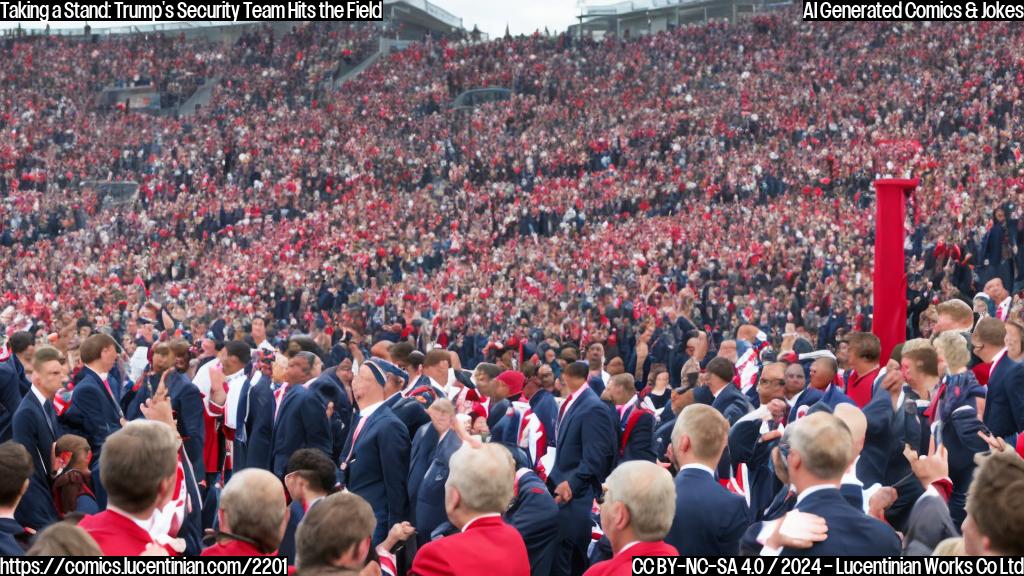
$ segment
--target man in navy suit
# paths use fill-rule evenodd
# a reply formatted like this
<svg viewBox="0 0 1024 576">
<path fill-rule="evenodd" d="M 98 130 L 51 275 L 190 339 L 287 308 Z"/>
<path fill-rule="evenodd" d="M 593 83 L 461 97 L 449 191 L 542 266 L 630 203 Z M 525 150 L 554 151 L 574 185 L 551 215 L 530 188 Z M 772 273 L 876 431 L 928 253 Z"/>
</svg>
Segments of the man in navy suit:
<svg viewBox="0 0 1024 576">
<path fill-rule="evenodd" d="M 140 381 L 137 391 L 126 413 L 127 420 L 133 420 L 144 417 L 140 408 L 156 391 L 162 381 L 171 403 L 180 436 L 194 472 L 201 477 L 205 475 L 203 457 L 205 437 L 204 408 L 202 397 L 197 387 L 186 375 L 174 370 L 175 354 L 168 343 L 159 342 L 152 347 L 152 369 L 144 381 Z"/>
<path fill-rule="evenodd" d="M 19 406 L 14 417 L 14 440 L 24 446 L 32 458 L 34 471 L 30 479 L 29 487 L 16 512 L 16 517 L 22 525 L 39 531 L 58 520 L 58 514 L 54 504 L 51 481 L 53 445 L 62 434 L 52 403 L 53 397 L 60 388 L 67 373 L 63 357 L 57 349 L 49 346 L 37 348 L 32 360 L 33 373 L 31 389 Z"/>
<path fill-rule="evenodd" d="M 233 460 L 234 471 L 249 467 L 253 467 L 270 470 L 271 441 L 276 404 L 270 376 L 275 355 L 272 351 L 260 350 L 254 366 L 253 375 L 247 379 L 240 396 L 236 421 L 238 426 L 235 432 Z"/>
<path fill-rule="evenodd" d="M 8 341 L 9 358 L 0 362 L 0 443 L 12 439 L 12 422 L 14 414 L 24 396 L 28 393 L 31 383 L 25 374 L 24 365 L 31 361 L 35 348 L 32 333 L 24 331 L 14 332 Z"/>
<path fill-rule="evenodd" d="M 72 394 L 71 405 L 63 416 L 63 423 L 68 430 L 84 437 L 89 443 L 93 451 L 95 461 L 99 460 L 103 444 L 109 435 L 121 429 L 124 418 L 120 405 L 119 386 L 108 377 L 116 362 L 117 354 L 116 344 L 112 337 L 102 333 L 97 333 L 85 339 L 80 347 L 80 356 L 84 366 L 81 378 L 74 388 Z"/>
<path fill-rule="evenodd" d="M 823 393 L 815 388 L 807 386 L 803 366 L 799 363 L 793 363 L 785 368 L 785 398 L 790 408 L 786 422 L 793 422 L 807 413 L 810 407 L 822 398 Z"/>
<path fill-rule="evenodd" d="M 995 318 L 984 318 L 979 321 L 972 338 L 975 354 L 984 362 L 991 363 L 987 394 L 984 404 L 979 410 L 983 415 L 984 423 L 995 436 L 1003 438 L 1011 446 L 1015 445 L 1017 434 L 1024 430 L 1024 366 L 1008 357 L 1004 341 L 1006 332 L 1005 325 Z"/>
<path fill-rule="evenodd" d="M 385 402 L 385 386 L 401 385 L 402 379 L 396 372 L 398 368 L 383 360 L 373 359 L 362 363 L 353 382 L 353 395 L 359 411 L 353 420 L 348 438 L 342 452 L 341 470 L 344 483 L 348 490 L 364 498 L 374 510 L 376 525 L 372 541 L 375 546 L 384 540 L 392 526 L 408 519 L 408 501 L 407 482 L 410 460 L 410 440 L 404 425 Z M 397 382 L 388 383 L 389 379 Z"/>
<path fill-rule="evenodd" d="M 425 355 L 422 366 L 422 373 L 420 377 L 403 391 L 403 396 L 410 397 L 422 398 L 425 407 L 429 407 L 436 399 L 446 397 L 446 387 L 449 381 L 451 362 L 451 356 L 447 350 L 435 348 Z"/>
<path fill-rule="evenodd" d="M 526 467 L 517 469 L 514 490 L 514 499 L 512 505 L 505 514 L 505 520 L 516 528 L 522 537 L 527 549 L 532 576 L 548 576 L 551 572 L 552 563 L 559 547 L 558 534 L 559 529 L 558 520 L 559 509 L 542 481 L 535 472 Z"/>
<path fill-rule="evenodd" d="M 285 486 L 291 499 L 286 530 L 278 548 L 278 556 L 287 556 L 289 565 L 295 564 L 296 556 L 296 546 L 295 537 L 296 531 L 306 512 L 333 491 L 336 481 L 336 464 L 317 449 L 300 449 L 293 454 L 289 460 L 287 474 L 284 479 Z"/>
<path fill-rule="evenodd" d="M 786 415 L 790 413 L 790 407 L 785 402 L 785 364 L 772 362 L 764 367 L 756 388 L 759 395 L 759 407 L 741 418 L 730 430 L 728 443 L 730 458 L 733 468 L 738 470 L 741 464 L 746 464 L 746 479 L 749 486 L 748 494 L 751 517 L 759 521 L 779 491 L 780 485 L 771 458 L 772 451 L 781 437 Z"/>
<path fill-rule="evenodd" d="M 841 420 L 830 414 L 814 413 L 797 421 L 787 429 L 787 443 L 781 444 L 790 480 L 797 493 L 795 510 L 819 516 L 827 524 L 827 538 L 803 550 L 788 548 L 780 550 L 767 543 L 761 555 L 781 552 L 788 555 L 832 556 L 899 556 L 901 551 L 900 539 L 891 527 L 848 504 L 841 494 L 839 489 L 843 476 L 853 458 L 853 441 L 849 429 Z"/>
<path fill-rule="evenodd" d="M 286 474 L 288 460 L 295 451 L 304 448 L 317 448 L 329 457 L 332 449 L 330 426 L 327 413 L 327 408 L 317 394 L 306 386 L 314 379 L 313 369 L 317 359 L 313 353 L 302 351 L 290 358 L 286 374 L 287 384 L 277 391 L 277 414 L 273 427 L 271 444 L 272 448 L 271 469 L 280 479 Z"/>
<path fill-rule="evenodd" d="M 340 456 L 344 441 L 347 435 L 347 428 L 351 419 L 352 405 L 341 379 L 342 365 L 339 364 L 323 371 L 319 377 L 309 387 L 320 396 L 322 401 L 326 405 L 333 404 L 333 412 L 330 418 L 333 449 L 330 457 L 336 461 Z"/>
<path fill-rule="evenodd" d="M 676 420 L 672 436 L 672 452 L 679 471 L 676 477 L 676 505 L 674 522 L 665 541 L 687 556 L 713 556 L 734 555 L 738 553 L 740 539 L 749 522 L 747 505 L 743 497 L 729 492 L 715 479 L 714 469 L 720 461 L 728 441 L 729 423 L 717 410 L 705 405 L 695 404 L 685 407 Z"/>
<path fill-rule="evenodd" d="M 615 422 L 607 407 L 586 383 L 590 367 L 584 362 L 575 362 L 566 366 L 562 376 L 568 395 L 562 403 L 556 425 L 556 458 L 548 479 L 559 508 L 559 533 L 560 547 L 554 563 L 554 573 L 581 575 L 587 562 L 587 547 L 590 540 L 591 508 L 593 500 L 600 492 L 602 483 L 612 469 L 617 450 Z"/>
<path fill-rule="evenodd" d="M 751 410 L 751 405 L 747 398 L 732 382 L 735 375 L 735 368 L 732 362 L 723 357 L 716 357 L 709 362 L 706 371 L 708 375 L 708 387 L 714 397 L 712 407 L 719 411 L 728 421 L 730 426 Z"/>
<path fill-rule="evenodd" d="M 375 359 L 375 367 L 384 372 L 387 377 L 385 381 L 385 398 L 384 403 L 405 425 L 410 442 L 420 428 L 431 421 L 426 412 L 425 405 L 417 396 L 406 397 L 402 392 L 407 388 L 409 379 L 408 373 L 397 366 L 387 361 Z"/>
<path fill-rule="evenodd" d="M 810 369 L 810 388 L 821 392 L 821 396 L 817 403 L 833 408 L 840 403 L 856 404 L 834 383 L 839 369 L 838 364 L 834 357 L 821 357 L 813 362 Z"/>
<path fill-rule="evenodd" d="M 641 407 L 638 401 L 633 374 L 623 373 L 611 377 L 601 398 L 610 401 L 613 416 L 617 422 L 618 440 L 617 460 L 619 463 L 634 460 L 645 460 L 653 463 L 657 458 L 654 449 L 653 433 L 656 419 L 653 413 Z"/>
<path fill-rule="evenodd" d="M 440 525 L 448 520 L 444 506 L 444 492 L 449 470 L 448 466 L 451 455 L 463 444 L 452 428 L 455 412 L 454 406 L 445 397 L 434 401 L 427 410 L 432 422 L 422 426 L 413 440 L 411 451 L 408 487 L 410 510 L 410 522 L 417 528 L 417 545 L 422 546 L 429 542 L 431 533 Z"/>
<path fill-rule="evenodd" d="M 33 471 L 32 459 L 24 447 L 18 443 L 9 441 L 0 444 L 0 470 L 4 470 L 0 477 L 0 556 L 22 556 L 25 550 L 22 544 L 26 535 L 23 527 L 14 517 L 14 513 L 29 486 L 29 478 Z"/>
</svg>

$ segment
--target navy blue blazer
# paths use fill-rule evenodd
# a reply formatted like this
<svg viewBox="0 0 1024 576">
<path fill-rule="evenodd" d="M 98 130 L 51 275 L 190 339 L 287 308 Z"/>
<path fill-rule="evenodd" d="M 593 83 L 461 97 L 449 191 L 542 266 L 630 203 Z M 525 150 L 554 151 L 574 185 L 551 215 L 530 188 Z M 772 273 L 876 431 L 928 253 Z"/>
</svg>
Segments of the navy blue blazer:
<svg viewBox="0 0 1024 576">
<path fill-rule="evenodd" d="M 295 537 L 298 525 L 304 517 L 306 511 L 302 502 L 297 500 L 291 502 L 289 506 L 290 513 L 285 532 L 278 548 L 278 557 L 287 557 L 287 563 L 290 567 L 295 564 L 296 556 L 296 544 Z"/>
<path fill-rule="evenodd" d="M 1004 355 L 996 365 L 992 372 L 987 385 L 988 390 L 983 419 L 985 424 L 995 436 L 1006 438 L 1024 430 L 1024 366 Z"/>
<path fill-rule="evenodd" d="M 511 403 L 507 398 L 496 403 L 492 403 L 489 407 L 487 418 L 487 425 L 489 430 L 493 430 L 497 426 L 500 421 L 506 414 Z"/>
<path fill-rule="evenodd" d="M 358 418 L 353 420 L 342 454 L 343 460 L 352 451 L 342 475 L 348 490 L 364 498 L 373 508 L 377 522 L 373 538 L 374 546 L 383 541 L 391 527 L 396 523 L 408 520 L 408 501 L 407 483 L 410 461 L 410 440 L 402 423 L 386 404 L 376 409 L 368 418 L 353 446 L 353 434 L 359 423 Z"/>
<path fill-rule="evenodd" d="M 12 352 L 8 359 L 0 363 L 0 443 L 12 439 L 12 423 L 14 415 L 22 399 L 28 392 L 31 384 L 25 376 L 24 368 L 16 356 Z"/>
<path fill-rule="evenodd" d="M 260 378 L 253 386 L 247 378 L 241 394 L 236 421 L 237 428 L 235 433 L 233 463 L 236 470 L 252 467 L 267 470 L 271 469 L 272 438 L 276 405 L 270 377 L 262 374 Z"/>
<path fill-rule="evenodd" d="M 865 440 L 856 468 L 857 477 L 868 488 L 876 483 L 886 486 L 887 473 L 897 445 L 902 450 L 904 436 L 894 423 L 895 413 L 889 393 L 883 390 L 873 396 L 871 400 L 863 409 L 867 424 Z"/>
<path fill-rule="evenodd" d="M 635 404 L 623 412 L 622 416 L 619 420 L 618 431 L 619 445 L 617 451 L 619 463 L 634 460 L 645 460 L 651 462 L 655 462 L 657 458 L 654 447 L 654 439 L 655 415 L 645 410 L 637 419 L 634 426 L 627 436 L 627 429 L 630 415 L 635 411 L 640 409 Z M 619 416 L 616 411 L 615 416 Z"/>
<path fill-rule="evenodd" d="M 712 407 L 719 411 L 729 422 L 730 426 L 734 425 L 740 418 L 749 412 L 752 408 L 751 404 L 748 399 L 735 385 L 727 384 L 714 399 L 712 403 Z"/>
<path fill-rule="evenodd" d="M 461 447 L 462 443 L 455 432 L 449 431 L 438 443 L 436 431 L 431 435 L 425 435 L 426 441 L 421 442 L 421 446 L 413 448 L 414 452 L 418 452 L 417 457 L 426 464 L 425 470 L 422 465 L 416 470 L 423 475 L 415 479 L 415 490 L 414 485 L 413 470 L 410 469 L 409 486 L 409 500 L 412 520 L 417 529 L 417 545 L 422 546 L 429 542 L 430 533 L 448 519 L 445 507 L 445 484 L 449 475 L 449 461 L 452 454 Z M 433 430 L 432 424 L 425 424 L 424 428 L 428 427 Z M 424 459 L 423 452 L 428 453 Z"/>
<path fill-rule="evenodd" d="M 828 406 L 829 410 L 836 408 L 834 407 L 841 403 L 848 403 L 856 406 L 856 403 L 851 399 L 838 387 L 833 382 L 826 390 L 819 401 L 819 403 Z"/>
<path fill-rule="evenodd" d="M 40 531 L 47 526 L 59 520 L 51 489 L 51 462 L 52 446 L 63 433 L 53 408 L 52 403 L 48 401 L 45 406 L 39 402 L 34 393 L 29 392 L 21 402 L 13 418 L 13 439 L 24 446 L 33 460 L 34 468 L 27 491 L 15 512 L 15 517 L 21 525 Z"/>
<path fill-rule="evenodd" d="M 533 471 L 527 471 L 517 480 L 514 501 L 505 515 L 505 520 L 518 530 L 523 539 L 530 562 L 531 576 L 546 576 L 550 574 L 556 550 L 559 544 L 558 535 L 558 507 L 540 479 Z"/>
<path fill-rule="evenodd" d="M 787 422 L 791 423 L 797 420 L 801 407 L 806 406 L 808 410 L 812 406 L 823 398 L 824 394 L 820 391 L 812 387 L 807 386 L 798 398 L 796 403 L 792 406 L 787 419 Z"/>
<path fill-rule="evenodd" d="M 555 430 L 558 410 L 558 406 L 552 394 L 546 390 L 540 389 L 530 397 L 529 402 L 532 411 L 539 418 L 545 429 L 549 446 L 555 446 Z"/>
<path fill-rule="evenodd" d="M 271 471 L 280 478 L 284 477 L 287 471 L 288 460 L 295 451 L 304 448 L 313 448 L 321 450 L 329 458 L 332 448 L 329 422 L 326 413 L 326 407 L 316 393 L 302 385 L 291 385 L 286 391 L 273 427 L 271 444 L 272 450 Z"/>
<path fill-rule="evenodd" d="M 781 484 L 776 475 L 771 460 L 772 449 L 778 444 L 778 439 L 766 443 L 760 442 L 762 419 L 738 421 L 729 432 L 728 449 L 733 469 L 738 469 L 739 465 L 745 463 L 747 467 L 747 481 L 749 485 L 749 507 L 752 520 L 760 520 L 764 518 L 767 510 L 780 490 Z"/>
<path fill-rule="evenodd" d="M 412 439 L 421 426 L 430 422 L 430 418 L 427 414 L 424 405 L 419 402 L 415 397 L 404 398 L 397 392 L 383 402 L 385 406 L 389 407 L 394 414 L 406 427 L 408 438 Z M 343 450 L 342 455 L 347 454 Z"/>
<path fill-rule="evenodd" d="M 204 460 L 205 423 L 204 418 L 205 409 L 199 389 L 182 373 L 175 371 L 165 383 L 176 421 L 179 433 L 195 474 L 200 477 L 205 477 Z M 139 387 L 126 412 L 126 419 L 131 420 L 143 418 L 141 408 L 156 390 L 160 381 L 160 375 L 152 374 Z"/>
<path fill-rule="evenodd" d="M 193 556 L 201 554 L 203 548 L 202 541 L 204 532 L 203 519 L 203 500 L 200 493 L 196 475 L 187 459 L 187 454 L 179 448 L 179 456 L 182 460 L 184 471 L 184 483 L 190 499 L 191 508 L 187 513 L 179 530 L 178 537 L 184 539 L 186 544 L 185 555 Z M 94 484 L 99 485 L 98 476 L 94 476 Z"/>
<path fill-rule="evenodd" d="M 743 536 L 740 543 L 740 554 L 746 556 L 759 555 L 762 548 L 761 544 L 757 542 L 757 537 L 763 527 L 764 522 L 778 519 L 795 508 L 797 497 L 795 490 L 791 492 L 790 486 L 784 486 L 775 496 L 771 504 L 765 512 L 763 520 L 755 522 L 748 527 Z M 841 484 L 840 493 L 843 499 L 857 511 L 863 511 L 863 487 L 858 484 Z"/>
<path fill-rule="evenodd" d="M 607 407 L 590 388 L 581 392 L 572 405 L 563 415 L 561 422 L 557 426 L 556 455 L 549 479 L 555 487 L 567 480 L 572 491 L 574 501 L 579 498 L 589 499 L 600 492 L 601 485 L 613 468 L 617 451 L 617 435 L 614 420 Z"/>
<path fill-rule="evenodd" d="M 662 421 L 658 426 L 653 436 L 653 445 L 655 453 L 658 459 L 664 461 L 668 461 L 666 455 L 671 443 L 671 435 L 677 417 L 668 406 L 666 411 L 670 413 L 670 418 L 664 418 L 664 411 Z"/>
<path fill-rule="evenodd" d="M 797 556 L 899 556 L 901 552 L 901 542 L 893 529 L 884 523 L 867 515 L 850 505 L 836 488 L 825 488 L 809 494 L 796 505 L 797 510 L 817 515 L 825 519 L 828 529 L 828 537 L 824 541 L 816 543 L 810 548 L 804 550 L 784 549 L 782 554 Z"/>
<path fill-rule="evenodd" d="M 108 436 L 121 428 L 120 420 L 123 415 L 119 404 L 120 398 L 112 397 L 97 374 L 88 368 L 83 368 L 81 378 L 74 388 L 72 394 L 71 405 L 62 417 L 62 423 L 67 430 L 82 436 L 88 441 L 93 453 L 94 460 L 98 461 L 103 444 Z M 110 379 L 110 387 L 113 394 L 118 394 L 118 384 Z"/>
<path fill-rule="evenodd" d="M 740 539 L 749 524 L 747 504 L 742 496 L 731 493 L 715 480 L 712 475 L 703 470 L 688 468 L 680 471 L 676 477 L 676 510 L 672 526 L 665 541 L 675 547 L 684 556 L 734 556 L 738 554 Z"/>
<path fill-rule="evenodd" d="M 326 370 L 310 385 L 310 389 L 316 392 L 320 397 L 325 406 L 330 402 L 334 402 L 334 410 L 330 422 L 332 441 L 332 449 L 331 456 L 334 461 L 338 460 L 347 435 L 347 427 L 351 420 L 352 410 L 352 405 L 343 384 L 336 376 L 335 367 Z"/>
<path fill-rule="evenodd" d="M 8 557 L 24 555 L 25 550 L 16 537 L 25 538 L 24 528 L 16 521 L 8 518 L 0 518 L 0 556 Z"/>
</svg>

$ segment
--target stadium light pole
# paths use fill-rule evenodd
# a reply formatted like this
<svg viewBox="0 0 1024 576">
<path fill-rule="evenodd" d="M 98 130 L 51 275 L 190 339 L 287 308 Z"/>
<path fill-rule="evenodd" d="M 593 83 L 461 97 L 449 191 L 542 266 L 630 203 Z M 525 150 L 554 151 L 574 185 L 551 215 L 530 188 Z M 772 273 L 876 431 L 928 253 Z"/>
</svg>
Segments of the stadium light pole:
<svg viewBox="0 0 1024 576">
<path fill-rule="evenodd" d="M 881 345 L 881 360 L 887 360 L 894 347 L 905 340 L 907 315 L 907 278 L 904 253 L 906 199 L 918 186 L 918 179 L 881 179 L 874 182 L 876 192 L 875 245 L 875 254 L 873 280 L 873 309 L 872 332 L 879 338 Z"/>
</svg>

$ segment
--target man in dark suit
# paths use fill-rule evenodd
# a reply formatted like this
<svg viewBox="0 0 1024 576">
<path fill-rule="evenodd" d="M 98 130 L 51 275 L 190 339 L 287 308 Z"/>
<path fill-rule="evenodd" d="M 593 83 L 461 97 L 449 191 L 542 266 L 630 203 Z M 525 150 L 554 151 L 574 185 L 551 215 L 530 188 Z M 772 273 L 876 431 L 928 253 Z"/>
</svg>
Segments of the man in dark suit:
<svg viewBox="0 0 1024 576">
<path fill-rule="evenodd" d="M 611 377 L 601 399 L 611 402 L 611 408 L 614 418 L 617 422 L 618 442 L 617 459 L 619 463 L 634 460 L 645 460 L 653 463 L 657 458 L 654 449 L 653 433 L 656 419 L 654 414 L 639 405 L 633 374 L 623 373 Z"/>
<path fill-rule="evenodd" d="M 159 342 L 152 347 L 152 368 L 145 380 L 141 381 L 126 414 L 127 420 L 133 420 L 143 417 L 140 407 L 155 393 L 161 381 L 166 388 L 184 448 L 195 473 L 200 476 L 205 475 L 203 453 L 205 438 L 204 407 L 202 398 L 198 389 L 186 375 L 174 370 L 175 354 L 168 343 Z"/>
<path fill-rule="evenodd" d="M 24 396 L 28 393 L 31 383 L 25 374 L 24 365 L 30 362 L 34 352 L 34 338 L 31 332 L 21 331 L 13 333 L 7 342 L 9 357 L 4 360 L 0 361 L 0 443 L 12 439 L 12 422 L 14 414 Z"/>
<path fill-rule="evenodd" d="M 240 396 L 236 420 L 238 427 L 235 432 L 233 462 L 234 470 L 240 470 L 249 467 L 253 467 L 270 470 L 271 441 L 276 404 L 270 376 L 275 355 L 272 351 L 259 350 L 252 375 L 247 379 Z"/>
<path fill-rule="evenodd" d="M 672 452 L 679 470 L 675 480 L 676 488 L 675 516 L 666 541 L 683 554 L 698 556 L 736 555 L 739 548 L 739 541 L 749 521 L 747 505 L 743 497 L 729 492 L 715 479 L 714 468 L 720 461 L 728 440 L 729 428 L 727 420 L 717 411 L 705 405 L 697 404 L 685 407 L 676 420 L 672 436 Z"/>
<path fill-rule="evenodd" d="M 27 450 L 20 443 L 8 441 L 0 444 L 0 470 L 4 470 L 0 477 L 0 556 L 20 556 L 24 554 L 25 548 L 23 544 L 26 534 L 23 526 L 13 518 L 23 496 L 29 488 L 29 479 L 33 472 L 32 460 Z"/>
<path fill-rule="evenodd" d="M 788 442 L 781 445 L 790 479 L 797 492 L 796 510 L 818 516 L 827 524 L 827 538 L 803 550 L 784 548 L 781 553 L 789 555 L 834 556 L 898 556 L 901 551 L 900 540 L 891 527 L 849 505 L 840 493 L 839 486 L 853 456 L 853 441 L 849 430 L 841 420 L 830 414 L 814 413 L 797 421 L 787 429 Z M 762 554 L 779 552 L 777 548 L 768 543 Z"/>
<path fill-rule="evenodd" d="M 374 359 L 376 369 L 383 371 L 387 377 L 385 381 L 385 398 L 384 403 L 405 425 L 410 442 L 420 428 L 431 421 L 426 412 L 425 405 L 415 396 L 406 397 L 403 393 L 408 384 L 409 378 L 408 373 L 390 362 L 378 359 Z"/>
<path fill-rule="evenodd" d="M 824 405 L 830 409 L 841 403 L 856 404 L 835 384 L 839 368 L 835 358 L 831 356 L 817 358 L 812 364 L 809 373 L 809 388 L 817 390 L 822 394 L 818 401 L 812 406 L 810 412 L 816 405 Z"/>
<path fill-rule="evenodd" d="M 438 526 L 447 521 L 444 505 L 444 487 L 449 475 L 449 461 L 451 456 L 462 444 L 457 434 L 451 429 L 455 415 L 454 406 L 444 397 L 433 402 L 427 411 L 431 419 L 430 424 L 421 427 L 412 443 L 408 484 L 410 511 L 410 522 L 417 528 L 417 544 L 423 547 L 430 539 L 430 535 Z"/>
<path fill-rule="evenodd" d="M 974 346 L 974 353 L 984 362 L 991 364 L 987 395 L 982 408 L 984 423 L 995 436 L 1003 438 L 1011 446 L 1015 445 L 1017 434 L 1024 430 L 1024 366 L 1008 357 L 1004 341 L 1006 332 L 1005 325 L 995 318 L 984 318 L 979 320 L 972 338 Z"/>
<path fill-rule="evenodd" d="M 63 416 L 62 422 L 66 429 L 84 437 L 89 443 L 94 455 L 94 460 L 98 460 L 104 443 L 107 437 L 121 428 L 124 415 L 120 406 L 119 386 L 108 377 L 115 364 L 117 356 L 117 348 L 114 339 L 104 333 L 97 333 L 85 339 L 80 347 L 80 356 L 84 366 L 81 378 L 73 389 L 71 404 Z"/>
<path fill-rule="evenodd" d="M 31 390 L 22 401 L 14 417 L 14 440 L 23 445 L 32 457 L 34 469 L 27 492 L 16 512 L 16 517 L 23 526 L 39 531 L 58 520 L 58 514 L 54 504 L 51 476 L 52 470 L 51 456 L 54 444 L 62 434 L 52 403 L 54 395 L 61 387 L 66 374 L 65 360 L 56 348 L 45 346 L 37 348 L 32 360 L 33 373 Z"/>
<path fill-rule="evenodd" d="M 330 427 L 326 407 L 319 396 L 306 386 L 314 377 L 313 370 L 316 360 L 315 354 L 303 351 L 290 358 L 286 375 L 287 385 L 278 390 L 277 412 L 272 433 L 271 444 L 272 448 L 271 469 L 280 479 L 286 474 L 288 460 L 295 451 L 304 448 L 317 448 L 329 457 L 332 450 Z"/>
<path fill-rule="evenodd" d="M 584 362 L 575 362 L 565 367 L 563 378 L 568 394 L 559 409 L 559 416 L 556 426 L 556 458 L 548 480 L 559 506 L 560 548 L 554 564 L 554 572 L 561 574 L 582 575 L 587 559 L 587 548 L 590 538 L 590 515 L 592 501 L 600 491 L 601 484 L 610 472 L 617 452 L 615 422 L 607 407 L 586 384 L 590 366 Z"/>
<path fill-rule="evenodd" d="M 822 398 L 823 393 L 815 388 L 808 386 L 803 367 L 800 363 L 792 363 L 785 368 L 785 398 L 790 407 L 787 422 L 792 422 L 805 415 L 811 407 Z"/>
<path fill-rule="evenodd" d="M 411 383 L 403 392 L 404 397 L 421 398 L 425 407 L 429 407 L 436 399 L 446 397 L 446 388 L 449 379 L 451 363 L 451 356 L 447 350 L 436 348 L 425 354 L 422 365 L 422 374 L 416 381 Z"/>
<path fill-rule="evenodd" d="M 771 454 L 782 435 L 782 427 L 785 423 L 786 415 L 792 411 L 785 401 L 785 365 L 781 363 L 770 363 L 763 368 L 756 388 L 759 395 L 759 407 L 741 418 L 730 430 L 728 444 L 730 459 L 734 470 L 739 470 L 741 465 L 745 465 L 745 479 L 748 485 L 748 497 L 751 519 L 761 520 L 781 487 L 771 460 Z"/>
<path fill-rule="evenodd" d="M 429 543 L 419 550 L 409 573 L 420 576 L 446 576 L 456 574 L 487 574 L 493 576 L 521 576 L 530 573 L 530 565 L 525 544 L 518 531 L 501 518 L 513 496 L 514 474 L 514 460 L 505 448 L 496 444 L 488 443 L 475 448 L 465 446 L 452 455 L 450 462 L 450 475 L 446 485 L 445 504 L 448 520 L 461 532 Z"/>
<path fill-rule="evenodd" d="M 706 371 L 708 375 L 708 387 L 714 397 L 712 407 L 719 411 L 728 421 L 731 426 L 751 410 L 751 405 L 747 398 L 732 382 L 735 375 L 735 367 L 730 361 L 723 357 L 716 357 L 709 362 Z"/>
<path fill-rule="evenodd" d="M 558 508 L 543 482 L 536 473 L 527 468 L 520 468 L 516 473 L 512 505 L 505 514 L 505 520 L 519 531 L 525 544 L 530 563 L 530 572 L 532 576 L 548 576 L 551 572 L 552 563 L 559 547 L 558 534 Z"/>
<path fill-rule="evenodd" d="M 333 404 L 333 410 L 330 421 L 333 448 L 331 456 L 336 462 L 340 455 L 347 433 L 347 427 L 351 420 L 352 410 L 352 405 L 341 379 L 342 365 L 340 364 L 326 369 L 309 387 L 320 396 L 322 401 L 326 405 Z"/>
<path fill-rule="evenodd" d="M 408 500 L 407 483 L 410 459 L 410 441 L 405 426 L 385 403 L 385 386 L 401 386 L 402 379 L 395 372 L 398 368 L 383 360 L 373 359 L 362 363 L 353 382 L 353 396 L 359 411 L 353 420 L 348 438 L 342 451 L 341 467 L 343 482 L 348 490 L 360 496 L 370 503 L 377 521 L 373 537 L 374 546 L 383 541 L 392 525 L 408 520 Z"/>
<path fill-rule="evenodd" d="M 306 512 L 333 491 L 336 481 L 336 464 L 317 449 L 300 449 L 293 454 L 289 460 L 287 474 L 283 480 L 291 501 L 286 530 L 278 548 L 278 556 L 287 556 L 289 565 L 294 565 L 296 557 L 295 533 Z"/>
</svg>

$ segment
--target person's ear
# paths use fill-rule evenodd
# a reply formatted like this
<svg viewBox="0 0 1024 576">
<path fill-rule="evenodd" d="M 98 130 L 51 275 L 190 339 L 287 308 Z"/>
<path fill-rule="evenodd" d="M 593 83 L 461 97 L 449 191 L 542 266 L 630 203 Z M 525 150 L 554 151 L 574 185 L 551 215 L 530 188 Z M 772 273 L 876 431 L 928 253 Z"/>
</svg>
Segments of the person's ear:
<svg viewBox="0 0 1024 576">
<path fill-rule="evenodd" d="M 802 457 L 800 453 L 795 451 L 791 451 L 789 456 L 790 460 L 787 464 L 787 470 L 794 471 L 802 469 Z"/>
<path fill-rule="evenodd" d="M 680 437 L 679 446 L 679 451 L 681 454 L 685 454 L 689 453 L 692 449 L 692 442 L 689 436 L 684 435 Z"/>
<path fill-rule="evenodd" d="M 629 509 L 623 502 L 614 502 L 615 512 L 613 523 L 617 530 L 621 532 L 630 526 L 631 521 Z"/>
<path fill-rule="evenodd" d="M 30 479 L 26 478 L 22 486 L 18 496 L 19 500 L 27 491 L 30 485 Z"/>
<path fill-rule="evenodd" d="M 368 536 L 359 544 L 358 549 L 358 557 L 360 562 L 364 562 L 367 557 L 372 544 L 371 537 Z"/>
<path fill-rule="evenodd" d="M 225 512 L 223 508 L 219 508 L 217 514 L 218 518 L 218 522 L 220 530 L 226 532 L 232 532 L 232 528 L 227 520 Z"/>
</svg>

